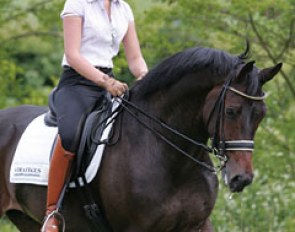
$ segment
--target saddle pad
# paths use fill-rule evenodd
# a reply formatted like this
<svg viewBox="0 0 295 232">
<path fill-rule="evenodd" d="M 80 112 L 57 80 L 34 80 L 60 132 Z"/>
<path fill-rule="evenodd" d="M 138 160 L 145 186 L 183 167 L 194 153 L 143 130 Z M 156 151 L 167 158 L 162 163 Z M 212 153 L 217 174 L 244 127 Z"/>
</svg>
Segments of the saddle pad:
<svg viewBox="0 0 295 232">
<path fill-rule="evenodd" d="M 32 121 L 25 130 L 18 144 L 12 163 L 10 171 L 10 183 L 23 183 L 47 186 L 48 182 L 49 162 L 51 152 L 55 138 L 57 134 L 57 127 L 49 127 L 44 124 L 44 118 L 45 114 L 42 114 Z M 105 146 L 104 144 L 97 146 L 95 154 L 86 171 L 85 175 L 87 183 L 91 182 L 97 173 Z M 103 132 L 101 140 L 107 139 L 113 124 L 113 122 L 108 125 L 108 127 Z M 115 110 L 118 106 L 117 102 L 114 102 L 112 110 Z M 75 182 L 70 183 L 70 187 L 75 187 Z M 78 181 L 83 185 L 82 179 Z"/>
</svg>

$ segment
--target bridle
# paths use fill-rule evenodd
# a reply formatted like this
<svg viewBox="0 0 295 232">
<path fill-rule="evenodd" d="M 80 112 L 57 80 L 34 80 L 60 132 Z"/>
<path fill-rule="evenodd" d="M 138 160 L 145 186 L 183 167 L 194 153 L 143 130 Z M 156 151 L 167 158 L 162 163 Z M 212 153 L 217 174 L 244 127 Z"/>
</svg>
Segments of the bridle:
<svg viewBox="0 0 295 232">
<path fill-rule="evenodd" d="M 224 111 L 225 95 L 228 90 L 233 92 L 241 96 L 251 100 L 260 101 L 265 99 L 267 95 L 259 96 L 252 96 L 242 92 L 230 86 L 231 82 L 231 79 L 225 83 L 215 103 L 214 107 L 211 112 L 209 117 L 208 124 L 215 111 L 217 111 L 217 117 L 215 123 L 215 130 L 213 138 L 210 146 L 192 139 L 163 122 L 157 118 L 145 112 L 136 105 L 128 100 L 128 97 L 116 97 L 114 100 L 120 104 L 122 109 L 123 109 L 139 122 L 139 123 L 152 132 L 166 143 L 178 151 L 183 155 L 190 159 L 196 163 L 208 169 L 213 172 L 216 172 L 220 170 L 225 166 L 228 159 L 225 151 L 253 151 L 254 147 L 254 140 L 228 140 L 230 141 L 224 139 Z M 138 116 L 140 114 L 148 118 L 152 122 L 169 131 L 173 134 L 194 145 L 200 147 L 207 152 L 212 153 L 217 157 L 220 162 L 220 165 L 216 167 L 210 165 L 205 162 L 199 160 L 185 151 L 176 144 L 163 135 L 163 134 L 147 123 Z M 221 128 L 221 136 L 218 135 Z M 135 114 L 134 109 L 136 112 Z"/>
<path fill-rule="evenodd" d="M 222 150 L 227 151 L 253 151 L 254 149 L 254 141 L 252 140 L 228 140 L 230 141 L 225 140 L 220 142 L 224 147 L 223 146 Z M 263 96 L 254 96 L 248 95 L 230 86 L 228 86 L 227 89 L 235 93 L 236 94 L 248 99 L 256 101 L 263 101 L 267 96 L 267 94 L 263 94 Z"/>
<path fill-rule="evenodd" d="M 225 140 L 224 126 L 225 104 L 225 96 L 227 91 L 231 91 L 236 94 L 250 100 L 255 101 L 263 101 L 267 97 L 266 93 L 261 96 L 252 96 L 238 90 L 231 86 L 232 80 L 234 79 L 234 75 L 225 82 L 210 114 L 207 123 L 207 129 L 209 124 L 209 123 L 212 118 L 214 113 L 217 112 L 217 116 L 215 121 L 214 134 L 212 139 L 211 146 L 213 149 L 214 154 L 218 157 L 221 163 L 221 170 L 225 166 L 228 159 L 226 152 L 229 151 L 254 151 L 254 141 L 246 139 L 236 140 Z"/>
</svg>

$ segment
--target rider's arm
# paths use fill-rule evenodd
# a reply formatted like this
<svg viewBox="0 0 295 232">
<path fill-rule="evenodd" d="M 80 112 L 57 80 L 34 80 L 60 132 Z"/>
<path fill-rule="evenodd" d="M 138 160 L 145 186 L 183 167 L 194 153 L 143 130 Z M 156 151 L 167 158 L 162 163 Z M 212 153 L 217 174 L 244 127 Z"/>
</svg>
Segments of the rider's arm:
<svg viewBox="0 0 295 232">
<path fill-rule="evenodd" d="M 129 22 L 129 25 L 128 30 L 123 40 L 123 43 L 129 68 L 132 73 L 137 79 L 141 79 L 148 71 L 148 68 L 144 59 L 142 55 L 137 35 L 134 22 Z"/>
<path fill-rule="evenodd" d="M 120 82 L 108 77 L 108 76 L 96 68 L 82 56 L 80 52 L 82 32 L 82 17 L 72 15 L 64 17 L 63 21 L 64 33 L 64 46 L 66 59 L 70 66 L 83 76 L 88 79 L 107 90 L 113 95 L 121 95 L 128 88 L 126 84 Z"/>
</svg>

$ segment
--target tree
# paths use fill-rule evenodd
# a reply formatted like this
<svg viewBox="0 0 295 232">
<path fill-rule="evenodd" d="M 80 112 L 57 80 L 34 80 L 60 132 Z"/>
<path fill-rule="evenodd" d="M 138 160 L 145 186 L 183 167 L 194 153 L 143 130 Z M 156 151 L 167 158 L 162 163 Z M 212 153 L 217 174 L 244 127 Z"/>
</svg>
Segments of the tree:
<svg viewBox="0 0 295 232">
<path fill-rule="evenodd" d="M 0 40 L 1 46 L 0 55 L 0 72 L 1 88 L 0 107 L 5 107 L 27 103 L 34 104 L 43 105 L 47 103 L 47 97 L 61 70 L 59 64 L 61 57 L 62 47 L 61 24 L 59 18 L 59 12 L 61 11 L 63 2 L 56 0 L 49 1 L 39 0 L 31 0 L 21 1 L 13 0 L 11 1 L 1 0 L 0 31 Z"/>
</svg>

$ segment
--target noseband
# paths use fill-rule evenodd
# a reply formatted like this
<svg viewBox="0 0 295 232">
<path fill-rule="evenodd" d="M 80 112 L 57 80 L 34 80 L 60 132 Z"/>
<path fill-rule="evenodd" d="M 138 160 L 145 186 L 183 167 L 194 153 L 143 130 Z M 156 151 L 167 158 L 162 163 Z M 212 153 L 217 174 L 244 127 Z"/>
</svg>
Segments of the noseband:
<svg viewBox="0 0 295 232">
<path fill-rule="evenodd" d="M 254 149 L 254 141 L 252 140 L 232 140 L 228 141 L 220 142 L 221 147 L 224 143 L 224 149 L 222 150 L 229 151 L 253 151 Z"/>
</svg>

